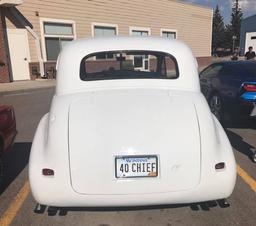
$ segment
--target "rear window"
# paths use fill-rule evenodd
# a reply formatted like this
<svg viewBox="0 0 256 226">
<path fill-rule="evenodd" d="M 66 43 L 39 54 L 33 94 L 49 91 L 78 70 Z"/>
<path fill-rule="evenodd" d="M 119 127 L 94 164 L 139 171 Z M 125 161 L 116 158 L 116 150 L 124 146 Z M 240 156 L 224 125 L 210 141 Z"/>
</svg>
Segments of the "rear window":
<svg viewBox="0 0 256 226">
<path fill-rule="evenodd" d="M 83 58 L 81 62 L 80 69 L 80 76 L 81 80 L 86 81 L 98 80 L 119 79 L 176 79 L 179 75 L 177 62 L 175 58 L 169 54 L 161 52 L 143 51 L 110 51 L 106 52 L 100 52 L 91 54 Z"/>
</svg>

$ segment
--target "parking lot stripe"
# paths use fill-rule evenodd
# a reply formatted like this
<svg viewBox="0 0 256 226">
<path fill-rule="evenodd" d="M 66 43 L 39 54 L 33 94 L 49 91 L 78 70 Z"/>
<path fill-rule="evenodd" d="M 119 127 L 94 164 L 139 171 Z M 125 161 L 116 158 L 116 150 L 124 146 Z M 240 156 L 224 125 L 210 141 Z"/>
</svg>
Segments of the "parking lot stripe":
<svg viewBox="0 0 256 226">
<path fill-rule="evenodd" d="M 20 190 L 13 201 L 5 212 L 0 218 L 0 225 L 3 226 L 8 226 L 10 225 L 17 214 L 17 213 L 21 207 L 23 203 L 27 197 L 30 191 L 29 184 L 27 180 L 26 182 Z"/>
<path fill-rule="evenodd" d="M 244 170 L 238 165 L 237 166 L 237 172 L 240 177 L 249 185 L 254 192 L 256 192 L 256 181 Z"/>
</svg>

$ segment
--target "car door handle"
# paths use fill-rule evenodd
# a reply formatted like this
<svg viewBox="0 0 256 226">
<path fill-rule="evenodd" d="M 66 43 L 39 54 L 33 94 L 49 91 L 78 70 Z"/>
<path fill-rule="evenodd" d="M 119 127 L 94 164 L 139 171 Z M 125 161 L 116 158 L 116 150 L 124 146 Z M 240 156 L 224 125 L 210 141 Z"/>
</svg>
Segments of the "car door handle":
<svg viewBox="0 0 256 226">
<path fill-rule="evenodd" d="M 207 79 L 200 79 L 202 83 L 203 82 L 206 83 L 207 81 Z"/>
</svg>

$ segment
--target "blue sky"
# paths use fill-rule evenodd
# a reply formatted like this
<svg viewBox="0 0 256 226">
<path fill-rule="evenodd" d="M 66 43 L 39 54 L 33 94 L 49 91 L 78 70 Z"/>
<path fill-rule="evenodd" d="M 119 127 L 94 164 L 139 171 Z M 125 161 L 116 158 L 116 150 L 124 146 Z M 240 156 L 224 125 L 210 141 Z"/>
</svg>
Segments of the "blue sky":
<svg viewBox="0 0 256 226">
<path fill-rule="evenodd" d="M 231 8 L 233 4 L 234 0 L 181 0 L 185 2 L 190 2 L 197 3 L 201 5 L 212 7 L 214 10 L 217 4 L 218 4 L 220 8 L 222 16 L 224 17 L 224 21 L 225 23 L 229 23 L 230 22 Z M 244 14 L 244 17 L 247 17 L 256 14 L 256 0 L 239 0 L 241 6 Z"/>
</svg>

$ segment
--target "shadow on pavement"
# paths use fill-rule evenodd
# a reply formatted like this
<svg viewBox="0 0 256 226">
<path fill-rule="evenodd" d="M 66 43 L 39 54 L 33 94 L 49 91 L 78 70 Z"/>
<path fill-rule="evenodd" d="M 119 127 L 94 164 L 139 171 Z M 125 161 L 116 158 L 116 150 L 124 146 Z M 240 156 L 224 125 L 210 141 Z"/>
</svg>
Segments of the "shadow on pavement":
<svg viewBox="0 0 256 226">
<path fill-rule="evenodd" d="M 210 211 L 212 207 L 213 208 L 217 207 L 222 208 L 226 208 L 230 207 L 230 205 L 224 198 L 223 200 L 211 201 L 199 203 L 186 204 L 166 205 L 145 206 L 125 207 L 84 207 L 86 208 L 78 207 L 61 207 L 63 208 L 55 207 L 39 206 L 39 204 L 36 205 L 34 212 L 38 214 L 42 214 L 47 213 L 49 217 L 50 216 L 65 216 L 70 212 L 103 212 L 124 211 L 138 211 L 153 210 L 157 209 L 161 210 L 166 209 L 180 208 L 184 207 L 188 207 L 193 211 Z"/>
<path fill-rule="evenodd" d="M 28 162 L 31 145 L 31 143 L 30 142 L 26 142 L 24 143 L 15 143 L 10 151 L 4 156 L 3 155 L 4 171 L 4 175 L 3 182 L 0 188 L 0 194 L 2 194 L 5 190 L 26 166 Z"/>
<path fill-rule="evenodd" d="M 255 149 L 255 147 L 249 144 L 242 139 L 244 138 L 240 136 L 232 131 L 228 130 L 226 130 L 226 132 L 229 138 L 231 144 L 233 148 L 234 148 L 241 153 L 245 155 L 251 160 L 252 158 L 252 154 L 254 153 Z"/>
<path fill-rule="evenodd" d="M 229 138 L 232 147 L 241 153 L 245 155 L 251 160 L 252 160 L 252 156 L 255 150 L 255 147 L 254 147 L 246 142 L 247 141 L 244 141 L 243 137 L 232 131 L 230 129 L 234 128 L 239 129 L 256 129 L 256 119 L 254 118 L 245 118 L 238 120 L 235 122 L 231 123 L 228 125 L 226 125 L 226 132 Z"/>
</svg>

